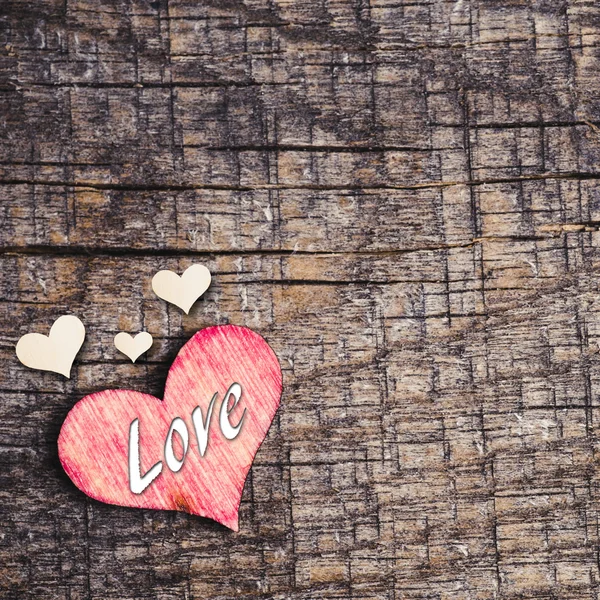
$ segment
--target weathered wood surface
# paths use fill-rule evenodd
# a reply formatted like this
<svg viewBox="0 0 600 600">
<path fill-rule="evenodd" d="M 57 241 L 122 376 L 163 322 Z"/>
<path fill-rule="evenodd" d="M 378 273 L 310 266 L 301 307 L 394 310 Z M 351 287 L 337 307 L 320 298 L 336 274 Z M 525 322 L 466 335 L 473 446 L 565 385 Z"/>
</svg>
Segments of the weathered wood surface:
<svg viewBox="0 0 600 600">
<path fill-rule="evenodd" d="M 544 1 L 236 0 L 3 0 L 0 4 L 0 358 L 0 598 L 9 599 L 363 599 L 598 598 L 600 591 L 600 479 L 597 472 L 600 393 L 600 8 L 591 0 Z M 244 488 L 238 535 L 198 516 L 112 507 L 87 499 L 70 482 L 59 465 L 56 442 L 61 422 L 76 400 L 96 390 L 123 385 L 161 397 L 169 365 L 183 343 L 200 327 L 227 322 L 249 326 L 265 337 L 279 356 L 285 377 L 282 405 Z M 13 346 L 26 331 L 46 332 L 56 317 L 67 312 L 81 316 L 89 333 L 70 380 L 22 367 Z M 152 295 L 150 277 L 161 268 L 180 270 L 201 261 L 214 272 L 214 285 L 188 316 Z M 144 328 L 157 340 L 147 356 L 134 366 L 111 345 L 115 333 Z"/>
</svg>

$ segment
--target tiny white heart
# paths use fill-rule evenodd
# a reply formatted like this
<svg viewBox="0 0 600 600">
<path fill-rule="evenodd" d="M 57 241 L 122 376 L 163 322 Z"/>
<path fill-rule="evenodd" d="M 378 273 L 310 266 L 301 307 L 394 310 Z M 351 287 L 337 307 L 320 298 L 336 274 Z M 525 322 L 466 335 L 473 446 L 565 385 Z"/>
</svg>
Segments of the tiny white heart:
<svg viewBox="0 0 600 600">
<path fill-rule="evenodd" d="M 71 366 L 85 339 L 85 328 L 80 319 L 73 315 L 65 315 L 57 319 L 52 326 L 48 336 L 37 333 L 26 334 L 20 338 L 16 346 L 16 353 L 20 362 L 30 368 L 55 372 L 70 378 Z"/>
<path fill-rule="evenodd" d="M 140 332 L 134 337 L 125 332 L 119 332 L 114 339 L 114 344 L 117 349 L 128 357 L 133 363 L 145 352 L 149 350 L 153 343 L 153 337 L 147 332 Z"/>
<path fill-rule="evenodd" d="M 195 302 L 209 288 L 211 281 L 211 275 L 209 270 L 205 266 L 198 264 L 193 264 L 180 276 L 169 270 L 162 270 L 155 274 L 152 280 L 152 288 L 155 294 L 160 298 L 179 307 L 187 314 Z"/>
</svg>

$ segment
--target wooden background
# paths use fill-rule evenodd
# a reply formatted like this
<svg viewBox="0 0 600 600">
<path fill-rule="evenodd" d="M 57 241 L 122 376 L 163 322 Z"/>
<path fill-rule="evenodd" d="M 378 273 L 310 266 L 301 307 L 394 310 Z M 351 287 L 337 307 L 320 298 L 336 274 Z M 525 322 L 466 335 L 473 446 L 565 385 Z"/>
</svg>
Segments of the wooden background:
<svg viewBox="0 0 600 600">
<path fill-rule="evenodd" d="M 228 599 L 597 599 L 600 594 L 600 481 L 597 468 L 600 422 L 600 5 L 592 0 L 1 0 L 0 5 L 0 433 L 0 597 L 7 600 Z M 245 486 L 239 534 L 188 514 L 111 507 L 88 499 L 69 481 L 58 463 L 56 441 L 62 419 L 84 394 L 109 387 L 128 387 L 161 396 L 168 368 L 182 344 L 199 328 L 218 323 L 244 324 L 266 337 L 282 361 L 285 389 L 281 408 Z M 25 369 L 13 354 L 16 340 L 27 331 L 45 331 L 63 313 L 78 314 L 89 332 L 71 379 Z M 188 316 L 152 295 L 150 277 L 161 268 L 180 270 L 197 261 L 214 271 L 214 285 Z M 111 344 L 116 332 L 145 329 L 155 337 L 155 346 L 141 364 L 131 365 Z"/>
</svg>

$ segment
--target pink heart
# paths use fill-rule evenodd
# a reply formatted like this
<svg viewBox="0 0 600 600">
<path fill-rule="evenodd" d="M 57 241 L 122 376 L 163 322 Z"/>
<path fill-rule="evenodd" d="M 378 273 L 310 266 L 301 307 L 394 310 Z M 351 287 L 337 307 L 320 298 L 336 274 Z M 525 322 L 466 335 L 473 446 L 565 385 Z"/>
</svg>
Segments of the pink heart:
<svg viewBox="0 0 600 600">
<path fill-rule="evenodd" d="M 86 396 L 71 409 L 62 426 L 58 441 L 59 456 L 65 471 L 78 488 L 94 499 L 111 504 L 133 507 L 182 511 L 210 518 L 234 530 L 238 531 L 238 511 L 245 480 L 256 453 L 265 437 L 279 405 L 282 388 L 282 374 L 274 352 L 260 335 L 244 327 L 228 325 L 210 327 L 197 332 L 182 348 L 171 367 L 166 382 L 164 400 L 132 390 L 106 390 Z M 208 420 L 209 405 L 216 393 L 211 415 Z M 206 428 L 208 432 L 203 444 L 203 432 Z"/>
</svg>

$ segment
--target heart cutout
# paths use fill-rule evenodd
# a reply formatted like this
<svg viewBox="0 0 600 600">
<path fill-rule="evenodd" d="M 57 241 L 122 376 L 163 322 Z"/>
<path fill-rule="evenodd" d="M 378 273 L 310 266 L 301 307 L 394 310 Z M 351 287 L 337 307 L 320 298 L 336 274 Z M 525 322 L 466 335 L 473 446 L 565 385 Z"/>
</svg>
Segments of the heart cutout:
<svg viewBox="0 0 600 600">
<path fill-rule="evenodd" d="M 211 275 L 209 270 L 205 266 L 198 264 L 194 264 L 184 271 L 181 277 L 172 271 L 168 270 L 162 270 L 155 274 L 152 280 L 152 287 L 155 294 L 160 298 L 179 307 L 187 314 L 198 298 L 203 295 L 210 285 L 211 281 Z"/>
<path fill-rule="evenodd" d="M 58 441 L 59 456 L 65 471 L 78 488 L 96 500 L 121 506 L 182 511 L 210 518 L 233 530 L 238 531 L 238 510 L 246 476 L 279 406 L 282 389 L 282 374 L 276 355 L 261 336 L 245 327 L 227 325 L 210 327 L 197 332 L 182 348 L 169 370 L 163 400 L 147 394 L 129 390 L 106 390 L 86 396 L 71 409 L 62 426 Z"/>
<path fill-rule="evenodd" d="M 85 339 L 85 328 L 80 319 L 73 315 L 65 315 L 60 317 L 53 323 L 48 336 L 37 333 L 26 334 L 19 339 L 16 348 L 16 353 L 20 362 L 29 368 L 56 372 L 70 379 L 70 373 L 73 362 Z"/>
<path fill-rule="evenodd" d="M 133 363 L 144 353 L 149 350 L 153 343 L 153 337 L 147 332 L 140 332 L 134 337 L 126 332 L 119 332 L 114 339 L 114 344 L 117 349 L 128 357 Z"/>
</svg>

